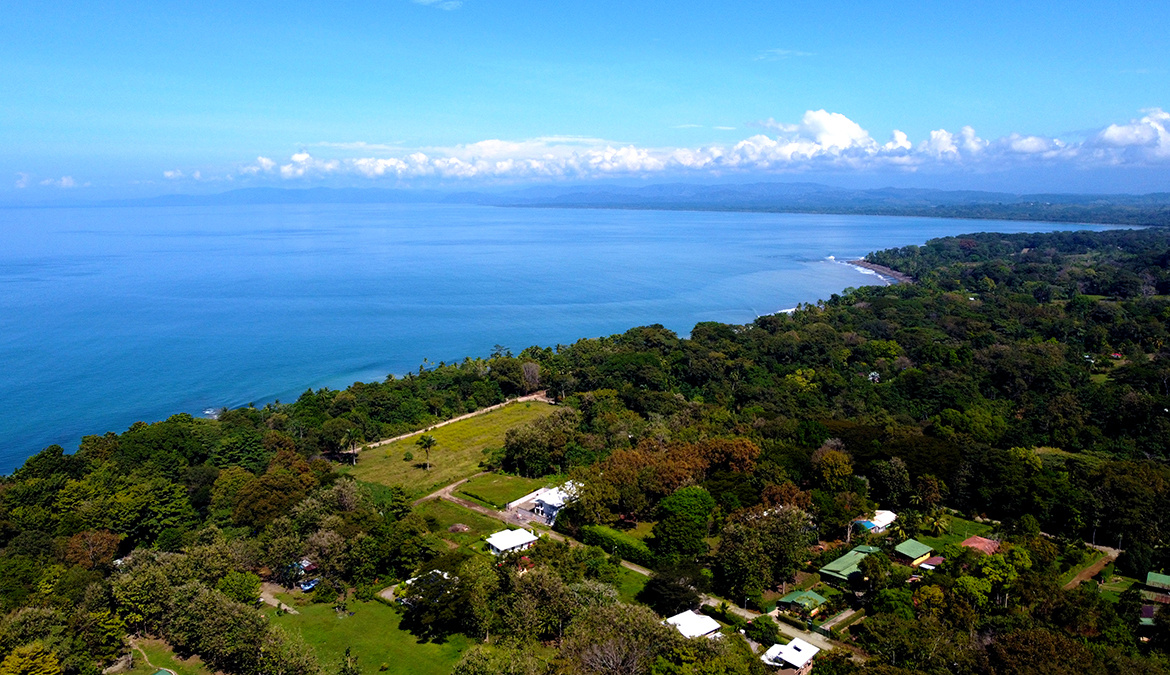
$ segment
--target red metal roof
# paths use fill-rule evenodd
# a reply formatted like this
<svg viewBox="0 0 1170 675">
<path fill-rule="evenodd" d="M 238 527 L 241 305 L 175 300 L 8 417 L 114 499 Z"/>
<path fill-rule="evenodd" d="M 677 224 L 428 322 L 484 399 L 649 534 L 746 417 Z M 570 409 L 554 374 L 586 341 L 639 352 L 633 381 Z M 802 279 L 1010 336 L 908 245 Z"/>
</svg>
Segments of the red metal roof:
<svg viewBox="0 0 1170 675">
<path fill-rule="evenodd" d="M 961 542 L 961 546 L 976 549 L 988 555 L 993 555 L 998 550 L 999 544 L 998 542 L 978 536 L 973 536 Z"/>
</svg>

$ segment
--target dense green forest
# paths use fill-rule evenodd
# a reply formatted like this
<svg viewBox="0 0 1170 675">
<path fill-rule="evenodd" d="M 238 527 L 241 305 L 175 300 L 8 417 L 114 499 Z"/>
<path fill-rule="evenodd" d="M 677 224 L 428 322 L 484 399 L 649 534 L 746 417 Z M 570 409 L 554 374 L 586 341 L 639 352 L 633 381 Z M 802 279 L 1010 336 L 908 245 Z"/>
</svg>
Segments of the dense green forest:
<svg viewBox="0 0 1170 675">
<path fill-rule="evenodd" d="M 841 598 L 867 614 L 841 638 L 867 660 L 851 660 L 844 649 L 820 654 L 813 673 L 1170 673 L 1170 610 L 1142 628 L 1137 590 L 1106 598 L 1093 583 L 1062 591 L 1060 577 L 1089 554 L 1082 541 L 1124 548 L 1116 570 L 1139 580 L 1170 565 L 1170 233 L 1153 229 L 1096 233 L 972 234 L 869 255 L 868 260 L 914 276 L 917 283 L 859 288 L 745 326 L 699 323 L 686 339 L 655 325 L 609 337 L 425 367 L 405 377 L 306 392 L 295 402 L 221 411 L 215 420 L 185 415 L 83 439 L 75 455 L 50 446 L 0 483 L 0 673 L 96 673 L 126 651 L 129 635 L 155 636 L 227 673 L 317 673 L 322 665 L 300 638 L 269 624 L 256 608 L 261 580 L 291 585 L 306 556 L 320 568 L 314 601 L 372 601 L 378 589 L 411 577 L 403 623 L 424 641 L 462 633 L 484 641 L 456 667 L 460 673 L 758 673 L 765 668 L 736 632 L 721 641 L 688 641 L 660 623 L 660 616 L 698 605 L 700 593 L 764 608 L 774 593 L 862 541 L 880 547 Z M 530 477 L 565 475 L 578 487 L 556 528 L 590 546 L 574 547 L 544 539 L 522 559 L 499 564 L 467 549 L 448 549 L 436 523 L 416 513 L 400 487 L 355 482 L 337 463 L 348 450 L 540 389 L 562 403 L 556 413 L 509 432 L 504 446 L 485 453 L 483 468 Z M 905 537 L 943 532 L 959 516 L 994 524 L 1000 552 L 985 556 L 949 545 L 944 565 L 909 584 L 910 568 L 891 564 L 892 546 Z M 656 574 L 634 603 L 621 602 L 615 586 L 620 558 L 651 567 Z M 857 532 L 853 524 L 878 508 L 898 511 L 896 530 L 885 538 Z M 776 642 L 776 626 L 761 618 L 742 628 L 757 643 Z M 735 627 L 744 621 L 724 610 L 711 610 Z M 653 523 L 649 538 L 630 535 L 642 523 Z"/>
</svg>

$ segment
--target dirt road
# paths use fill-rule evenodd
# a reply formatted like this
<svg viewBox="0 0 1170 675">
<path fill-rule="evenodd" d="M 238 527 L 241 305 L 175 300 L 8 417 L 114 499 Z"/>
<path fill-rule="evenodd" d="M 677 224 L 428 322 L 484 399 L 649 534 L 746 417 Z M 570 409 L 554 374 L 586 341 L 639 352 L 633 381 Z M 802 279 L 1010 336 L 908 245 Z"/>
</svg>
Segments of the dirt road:
<svg viewBox="0 0 1170 675">
<path fill-rule="evenodd" d="M 1105 552 L 1106 556 L 1100 560 L 1079 572 L 1072 580 L 1063 586 L 1063 590 L 1070 590 L 1075 588 L 1085 581 L 1095 576 L 1108 565 L 1117 559 L 1120 551 L 1103 547 L 1095 546 L 1096 549 Z"/>
<path fill-rule="evenodd" d="M 367 450 L 375 448 L 431 431 L 431 430 L 496 410 L 515 403 L 538 401 L 549 403 L 554 402 L 547 395 L 546 391 L 542 390 L 531 394 L 513 399 L 440 422 L 423 429 L 394 437 L 363 445 L 360 449 Z"/>
</svg>

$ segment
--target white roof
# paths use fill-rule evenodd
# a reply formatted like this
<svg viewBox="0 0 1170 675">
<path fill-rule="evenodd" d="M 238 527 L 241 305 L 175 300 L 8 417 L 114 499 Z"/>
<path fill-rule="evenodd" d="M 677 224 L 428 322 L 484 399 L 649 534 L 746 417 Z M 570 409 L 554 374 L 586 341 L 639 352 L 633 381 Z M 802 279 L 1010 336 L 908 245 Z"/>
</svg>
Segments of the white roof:
<svg viewBox="0 0 1170 675">
<path fill-rule="evenodd" d="M 788 645 L 774 644 L 761 657 L 762 661 L 771 665 L 780 666 L 787 664 L 800 670 L 808 662 L 821 650 L 799 638 L 794 638 Z"/>
<path fill-rule="evenodd" d="M 876 527 L 882 528 L 887 526 L 894 522 L 897 517 L 894 512 L 883 510 L 878 510 L 870 520 Z"/>
<path fill-rule="evenodd" d="M 559 487 L 553 488 L 537 497 L 536 501 L 558 508 L 562 507 L 567 503 L 575 500 L 575 495 L 569 491 L 573 486 L 570 484 L 566 484 Z"/>
<path fill-rule="evenodd" d="M 664 620 L 665 622 L 676 627 L 684 637 L 691 638 L 704 636 L 719 630 L 721 625 L 711 617 L 689 610 Z"/>
<path fill-rule="evenodd" d="M 514 530 L 506 530 L 495 533 L 487 538 L 487 543 L 498 550 L 505 551 L 536 541 L 537 537 L 527 530 L 519 529 Z"/>
</svg>

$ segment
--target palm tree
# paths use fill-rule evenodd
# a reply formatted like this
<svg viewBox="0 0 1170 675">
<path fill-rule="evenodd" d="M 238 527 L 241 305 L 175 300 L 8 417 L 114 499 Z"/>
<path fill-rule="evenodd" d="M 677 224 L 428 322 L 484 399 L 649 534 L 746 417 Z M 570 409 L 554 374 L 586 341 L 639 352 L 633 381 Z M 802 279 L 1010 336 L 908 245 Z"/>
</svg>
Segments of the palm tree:
<svg viewBox="0 0 1170 675">
<path fill-rule="evenodd" d="M 948 532 L 950 529 L 951 522 L 949 516 L 942 514 L 936 514 L 928 519 L 926 525 L 932 536 L 939 537 Z"/>
<path fill-rule="evenodd" d="M 429 470 L 429 453 L 431 448 L 437 445 L 437 442 L 434 437 L 428 434 L 424 434 L 416 441 L 416 445 L 423 449 L 426 454 L 426 469 Z"/>
</svg>

